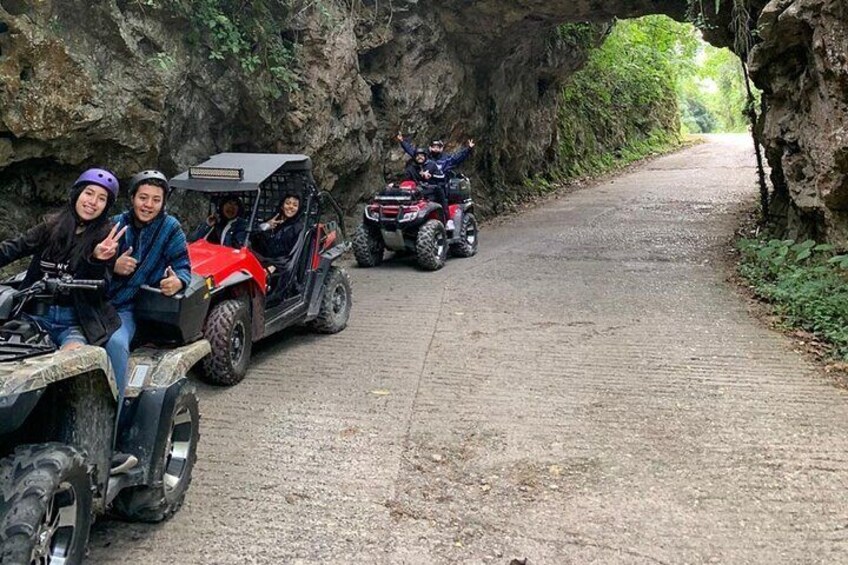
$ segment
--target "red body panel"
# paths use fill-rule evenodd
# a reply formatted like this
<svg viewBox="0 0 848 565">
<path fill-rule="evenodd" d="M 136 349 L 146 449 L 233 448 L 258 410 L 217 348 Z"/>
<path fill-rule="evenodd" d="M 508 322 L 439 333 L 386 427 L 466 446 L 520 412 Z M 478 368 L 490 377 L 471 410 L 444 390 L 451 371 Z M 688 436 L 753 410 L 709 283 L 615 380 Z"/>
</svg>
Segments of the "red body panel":
<svg viewBox="0 0 848 565">
<path fill-rule="evenodd" d="M 423 198 L 411 205 L 372 204 L 368 205 L 375 211 L 379 209 L 382 211 L 382 215 L 388 218 L 392 218 L 407 212 L 416 207 L 423 208 L 429 201 Z M 415 181 L 405 180 L 400 182 L 397 188 L 408 191 L 414 191 L 419 187 Z M 459 204 L 449 204 L 448 209 L 448 217 L 452 219 L 461 205 Z M 433 211 L 428 215 L 428 219 L 436 219 L 441 221 L 442 217 L 437 211 Z"/>
<path fill-rule="evenodd" d="M 199 240 L 188 245 L 189 254 L 193 272 L 204 277 L 211 277 L 216 286 L 220 284 L 228 277 L 234 273 L 241 272 L 247 272 L 256 283 L 260 292 L 264 295 L 266 290 L 266 271 L 258 260 L 248 248 L 235 249 L 227 246 L 212 244 L 204 240 Z"/>
<path fill-rule="evenodd" d="M 320 264 L 320 252 L 324 250 L 321 249 L 321 238 L 324 231 L 322 226 L 319 225 L 318 229 L 315 230 L 315 243 L 313 247 L 313 251 L 311 264 L 311 268 L 313 271 L 317 269 Z"/>
</svg>

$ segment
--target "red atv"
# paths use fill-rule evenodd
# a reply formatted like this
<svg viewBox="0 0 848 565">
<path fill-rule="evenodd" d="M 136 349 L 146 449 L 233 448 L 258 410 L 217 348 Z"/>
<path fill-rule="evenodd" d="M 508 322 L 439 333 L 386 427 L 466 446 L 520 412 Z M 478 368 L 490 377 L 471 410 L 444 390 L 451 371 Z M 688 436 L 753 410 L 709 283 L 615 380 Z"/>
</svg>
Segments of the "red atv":
<svg viewBox="0 0 848 565">
<path fill-rule="evenodd" d="M 422 187 L 413 181 L 390 183 L 365 206 L 363 222 L 354 234 L 353 245 L 356 261 L 360 267 L 374 267 L 382 262 L 385 249 L 400 252 L 408 251 L 414 253 L 418 263 L 423 269 L 434 271 L 443 267 L 449 250 L 454 255 L 460 257 L 470 257 L 476 254 L 478 246 L 478 227 L 474 212 L 474 204 L 470 194 L 470 181 L 465 176 L 456 176 L 449 180 L 447 197 L 449 205 L 448 218 L 456 218 L 458 210 L 462 212 L 461 225 L 448 230 L 442 222 L 441 204 L 423 198 Z"/>
<path fill-rule="evenodd" d="M 341 209 L 329 193 L 317 189 L 311 173 L 311 160 L 305 155 L 221 153 L 170 180 L 175 193 L 169 201 L 169 211 L 178 217 L 187 231 L 205 220 L 220 202 L 237 197 L 243 205 L 240 212 L 247 237 L 238 248 L 221 245 L 201 239 L 188 245 L 194 279 L 182 300 L 169 300 L 148 292 L 142 308 L 138 308 L 140 341 L 186 343 L 203 336 L 211 343 L 212 351 L 202 362 L 202 377 L 212 384 L 233 385 L 244 379 L 248 366 L 253 342 L 294 325 L 306 325 L 321 333 L 337 333 L 346 327 L 352 304 L 350 280 L 346 272 L 333 264 L 350 246 L 344 235 Z M 262 256 L 253 249 L 265 226 L 263 221 L 274 216 L 283 197 L 292 194 L 299 195 L 303 228 L 284 264 Z M 204 292 L 187 292 L 199 286 Z"/>
</svg>

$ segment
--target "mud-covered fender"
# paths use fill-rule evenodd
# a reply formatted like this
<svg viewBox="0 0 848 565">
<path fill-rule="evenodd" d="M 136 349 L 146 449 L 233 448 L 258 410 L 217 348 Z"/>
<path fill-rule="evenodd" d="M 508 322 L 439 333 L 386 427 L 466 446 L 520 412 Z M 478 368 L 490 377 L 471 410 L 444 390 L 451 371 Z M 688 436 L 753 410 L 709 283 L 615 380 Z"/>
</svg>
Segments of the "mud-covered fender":
<svg viewBox="0 0 848 565">
<path fill-rule="evenodd" d="M 151 457 L 161 445 L 160 441 L 170 432 L 170 417 L 173 411 L 175 400 L 183 388 L 190 385 L 186 373 L 212 350 L 208 340 L 202 339 L 190 344 L 170 349 L 140 348 L 134 351 L 129 360 L 128 372 L 129 377 L 119 417 L 116 439 L 116 451 L 135 454 L 143 471 L 143 481 L 147 482 L 154 462 Z"/>
<path fill-rule="evenodd" d="M 349 245 L 339 245 L 328 250 L 320 255 L 320 261 L 318 266 L 315 270 L 315 277 L 314 288 L 316 289 L 312 294 L 306 318 L 309 320 L 314 319 L 318 315 L 325 290 L 324 282 L 331 267 L 334 261 L 338 259 L 349 247 Z"/>
<path fill-rule="evenodd" d="M 139 462 L 137 467 L 142 473 L 132 481 L 136 484 L 149 484 L 156 465 L 155 454 L 163 452 L 163 445 L 168 439 L 171 429 L 171 419 L 177 399 L 184 388 L 193 386 L 187 378 L 183 377 L 165 386 L 144 389 L 136 398 L 126 400 L 122 408 L 116 443 L 116 451 L 135 455 Z"/>
<path fill-rule="evenodd" d="M 36 405 L 46 389 L 42 388 L 36 390 L 0 397 L 0 436 L 13 432 L 22 426 Z"/>
<path fill-rule="evenodd" d="M 117 389 L 113 371 L 105 350 L 101 347 L 84 346 L 77 349 L 32 357 L 17 361 L 0 363 L 0 398 L 9 397 L 31 391 L 42 390 L 51 384 L 89 373 L 105 377 L 114 396 L 117 397 Z"/>
<path fill-rule="evenodd" d="M 211 353 L 211 347 L 207 339 L 201 339 L 192 343 L 174 348 L 153 348 L 147 347 L 135 349 L 130 357 L 128 365 L 128 381 L 124 393 L 124 397 L 129 399 L 137 397 L 146 389 L 167 387 L 174 382 L 183 378 L 190 369 L 204 357 Z"/>
</svg>

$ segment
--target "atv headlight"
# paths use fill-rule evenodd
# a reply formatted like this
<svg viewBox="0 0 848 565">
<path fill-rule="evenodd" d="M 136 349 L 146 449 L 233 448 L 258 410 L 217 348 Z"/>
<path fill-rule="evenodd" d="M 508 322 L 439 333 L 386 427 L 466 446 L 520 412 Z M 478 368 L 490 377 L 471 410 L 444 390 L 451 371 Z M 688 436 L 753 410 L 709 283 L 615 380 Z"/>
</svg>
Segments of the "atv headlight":
<svg viewBox="0 0 848 565">
<path fill-rule="evenodd" d="M 369 219 L 375 221 L 379 220 L 378 206 L 365 206 L 365 216 Z"/>
<path fill-rule="evenodd" d="M 404 208 L 404 212 L 400 220 L 402 222 L 411 221 L 419 217 L 421 213 L 421 209 L 416 206 L 414 207 Z"/>
</svg>

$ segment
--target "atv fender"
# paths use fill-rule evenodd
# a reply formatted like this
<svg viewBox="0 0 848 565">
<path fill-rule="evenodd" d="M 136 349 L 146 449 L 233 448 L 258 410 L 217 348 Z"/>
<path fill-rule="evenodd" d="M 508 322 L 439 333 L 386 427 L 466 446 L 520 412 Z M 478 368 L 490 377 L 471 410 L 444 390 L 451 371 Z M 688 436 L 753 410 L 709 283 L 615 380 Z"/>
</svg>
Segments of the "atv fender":
<svg viewBox="0 0 848 565">
<path fill-rule="evenodd" d="M 0 397 L 0 436 L 13 432 L 21 427 L 28 417 L 36 405 L 46 389 L 43 388 L 18 394 L 13 394 L 9 396 Z"/>
<path fill-rule="evenodd" d="M 144 390 L 167 387 L 183 378 L 190 369 L 204 357 L 211 352 L 211 347 L 207 339 L 201 339 L 192 343 L 172 349 L 140 348 L 134 351 L 130 358 L 128 366 L 128 381 L 124 394 L 124 398 L 134 398 L 140 396 Z"/>
<path fill-rule="evenodd" d="M 117 388 L 115 378 L 105 350 L 101 347 L 85 346 L 69 351 L 58 351 L 52 354 L 33 357 L 12 363 L 0 363 L 0 399 L 32 391 L 45 389 L 48 385 L 88 373 L 104 375 L 107 380 L 113 396 L 117 398 Z"/>
<path fill-rule="evenodd" d="M 144 389 L 136 398 L 124 402 L 120 417 L 121 424 L 119 427 L 115 451 L 135 455 L 138 459 L 138 463 L 128 481 L 120 487 L 149 484 L 157 462 L 153 459 L 154 454 L 163 452 L 162 446 L 168 439 L 171 429 L 170 422 L 177 399 L 184 388 L 192 385 L 184 376 L 167 385 Z M 110 492 L 109 495 L 112 499 L 118 492 Z"/>
<path fill-rule="evenodd" d="M 419 217 L 424 218 L 431 218 L 438 219 L 440 222 L 442 219 L 441 212 L 442 208 L 441 204 L 428 200 L 427 205 L 424 212 L 419 214 Z"/>
</svg>

